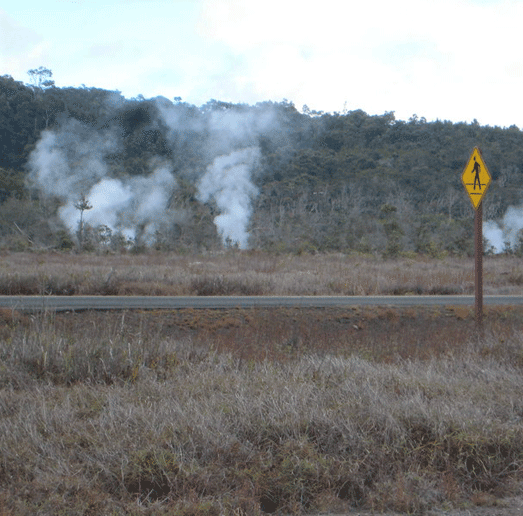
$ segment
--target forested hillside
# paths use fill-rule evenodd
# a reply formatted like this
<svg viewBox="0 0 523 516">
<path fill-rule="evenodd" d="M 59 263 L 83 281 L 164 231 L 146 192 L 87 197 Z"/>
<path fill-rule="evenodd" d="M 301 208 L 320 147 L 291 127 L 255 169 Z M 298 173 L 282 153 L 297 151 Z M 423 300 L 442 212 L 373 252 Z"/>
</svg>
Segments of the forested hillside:
<svg viewBox="0 0 523 516">
<path fill-rule="evenodd" d="M 178 98 L 126 99 L 118 92 L 92 88 L 56 88 L 49 70 L 41 68 L 30 72 L 31 85 L 16 81 L 9 76 L 0 77 L 0 246 L 7 249 L 48 248 L 85 251 L 160 249 L 180 251 L 214 249 L 232 245 L 283 252 L 343 251 L 376 252 L 388 256 L 409 252 L 437 255 L 472 253 L 473 210 L 461 183 L 461 173 L 474 146 L 480 147 L 493 179 L 484 203 L 484 218 L 500 220 L 509 206 L 519 206 L 523 192 L 523 133 L 515 126 L 503 128 L 445 121 L 428 122 L 414 115 L 408 121 L 396 120 L 393 111 L 375 117 L 357 109 L 339 113 L 320 113 L 304 107 L 300 112 L 291 102 L 264 102 L 253 106 L 212 100 L 198 108 Z M 512 237 L 512 248 L 519 242 Z"/>
</svg>

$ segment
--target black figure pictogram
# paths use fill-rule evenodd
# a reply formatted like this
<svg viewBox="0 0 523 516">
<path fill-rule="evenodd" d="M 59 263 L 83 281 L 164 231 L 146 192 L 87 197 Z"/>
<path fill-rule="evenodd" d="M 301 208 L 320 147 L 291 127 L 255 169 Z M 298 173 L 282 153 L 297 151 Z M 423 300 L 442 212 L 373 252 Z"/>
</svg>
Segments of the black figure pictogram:
<svg viewBox="0 0 523 516">
<path fill-rule="evenodd" d="M 482 187 L 481 185 L 479 173 L 480 173 L 480 164 L 476 161 L 476 157 L 474 157 L 474 161 L 475 161 L 472 173 L 475 173 L 474 184 L 474 191 L 476 188 L 476 182 L 478 183 L 480 191 Z"/>
</svg>

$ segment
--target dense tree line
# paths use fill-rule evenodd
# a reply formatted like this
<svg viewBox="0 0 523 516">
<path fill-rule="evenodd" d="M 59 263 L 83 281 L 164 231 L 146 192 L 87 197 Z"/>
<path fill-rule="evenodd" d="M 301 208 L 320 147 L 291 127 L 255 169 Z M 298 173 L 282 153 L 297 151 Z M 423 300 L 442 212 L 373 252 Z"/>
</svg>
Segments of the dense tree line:
<svg viewBox="0 0 523 516">
<path fill-rule="evenodd" d="M 515 126 L 504 128 L 437 120 L 431 123 L 414 115 L 407 121 L 397 120 L 392 111 L 374 117 L 360 110 L 331 113 L 313 112 L 306 106 L 300 111 L 290 102 L 266 102 L 253 105 L 233 104 L 212 100 L 200 107 L 183 102 L 181 98 L 124 98 L 120 92 L 93 88 L 56 88 L 47 69 L 30 70 L 31 84 L 25 84 L 7 76 L 0 77 L 0 245 L 13 248 L 38 247 L 79 248 L 78 234 L 72 236 L 56 214 L 62 200 L 45 198 L 28 183 L 28 163 L 43 131 L 59 127 L 72 119 L 95 131 L 113 130 L 121 142 L 116 150 L 105 158 L 113 177 L 147 175 L 150 161 L 157 158 L 169 162 L 178 183 L 169 208 L 184 215 L 174 217 L 171 225 L 156 235 L 154 245 L 159 249 L 191 249 L 221 247 L 222 243 L 212 222 L 218 208 L 215 204 L 198 200 L 196 182 L 218 154 L 247 146 L 258 146 L 261 158 L 253 177 L 258 193 L 252 200 L 253 212 L 249 222 L 250 246 L 275 251 L 343 251 L 378 252 L 392 256 L 402 252 L 471 254 L 473 210 L 461 184 L 461 173 L 474 146 L 480 147 L 493 179 L 485 201 L 485 218 L 498 219 L 510 205 L 519 205 L 523 189 L 523 133 Z M 247 121 L 256 131 L 240 128 L 241 137 L 221 143 L 212 124 L 214 119 Z M 108 243 L 101 229 L 83 227 L 82 249 L 95 249 Z M 271 112 L 271 121 L 264 126 L 259 122 Z M 224 118 L 224 114 L 236 114 L 238 118 Z M 120 241 L 119 248 L 140 243 L 131 244 Z"/>
</svg>

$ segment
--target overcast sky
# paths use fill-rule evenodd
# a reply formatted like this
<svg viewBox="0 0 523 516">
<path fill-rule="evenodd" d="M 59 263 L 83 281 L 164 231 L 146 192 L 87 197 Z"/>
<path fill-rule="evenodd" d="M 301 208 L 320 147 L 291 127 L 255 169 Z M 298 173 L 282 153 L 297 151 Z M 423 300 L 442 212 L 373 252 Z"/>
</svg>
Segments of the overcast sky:
<svg viewBox="0 0 523 516">
<path fill-rule="evenodd" d="M 261 101 L 291 100 L 300 111 L 305 103 L 310 109 L 332 112 L 361 109 L 372 115 L 394 110 L 397 119 L 408 120 L 413 114 L 431 120 L 471 121 L 476 118 L 481 125 L 523 126 L 523 49 L 522 44 L 523 0 L 325 0 L 310 2 L 290 0 L 14 0 L 0 8 L 0 75 L 11 75 L 14 79 L 29 83 L 28 69 L 44 66 L 52 70 L 57 87 L 83 85 L 121 91 L 125 97 L 162 95 L 172 100 L 176 96 L 199 106 L 211 99 L 252 104 Z"/>
</svg>

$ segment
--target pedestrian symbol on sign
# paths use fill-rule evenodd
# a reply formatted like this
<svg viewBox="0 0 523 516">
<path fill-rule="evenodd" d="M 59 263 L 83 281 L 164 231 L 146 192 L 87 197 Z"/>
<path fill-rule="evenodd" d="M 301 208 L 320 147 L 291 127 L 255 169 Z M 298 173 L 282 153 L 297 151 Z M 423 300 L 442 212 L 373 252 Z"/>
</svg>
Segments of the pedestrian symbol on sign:
<svg viewBox="0 0 523 516">
<path fill-rule="evenodd" d="M 476 188 L 476 182 L 478 183 L 479 187 L 480 191 L 481 190 L 480 173 L 480 164 L 476 161 L 476 157 L 474 157 L 474 164 L 473 171 L 471 172 L 475 173 L 474 184 L 474 191 Z"/>
<path fill-rule="evenodd" d="M 491 181 L 491 176 L 484 162 L 481 154 L 477 146 L 472 153 L 462 175 L 462 182 L 471 200 L 474 209 L 478 208 Z"/>
</svg>

